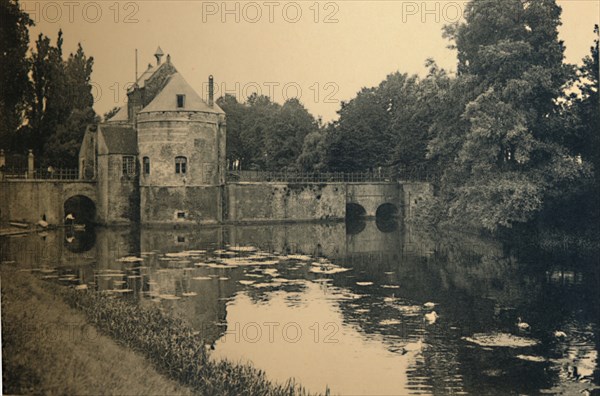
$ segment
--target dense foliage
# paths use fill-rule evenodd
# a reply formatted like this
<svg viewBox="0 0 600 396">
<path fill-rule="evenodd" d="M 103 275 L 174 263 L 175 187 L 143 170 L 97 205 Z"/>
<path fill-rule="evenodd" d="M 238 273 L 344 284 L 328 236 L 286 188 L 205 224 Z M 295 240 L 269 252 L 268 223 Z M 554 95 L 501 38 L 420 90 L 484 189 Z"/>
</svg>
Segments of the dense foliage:
<svg viewBox="0 0 600 396">
<path fill-rule="evenodd" d="M 32 149 L 43 165 L 52 165 L 56 167 L 76 167 L 79 148 L 87 125 L 98 120 L 93 108 L 92 86 L 90 82 L 94 58 L 86 56 L 81 45 L 65 60 L 63 56 L 63 38 L 62 31 L 58 31 L 57 42 L 53 45 L 48 37 L 40 34 L 35 43 L 35 47 L 29 54 L 29 35 L 27 30 L 33 23 L 21 9 L 17 0 L 0 0 L 1 49 L 0 96 L 0 147 L 11 152 L 25 154 L 28 149 Z"/>
<path fill-rule="evenodd" d="M 288 100 L 282 105 L 272 102 L 268 96 L 252 94 L 245 103 L 239 103 L 234 96 L 229 95 L 219 98 L 217 102 L 227 115 L 227 156 L 230 161 L 239 161 L 242 169 L 292 170 L 296 170 L 296 161 L 301 153 L 305 137 L 318 129 L 316 120 L 297 99 L 293 98 Z"/>
<path fill-rule="evenodd" d="M 227 112 L 227 159 L 242 169 L 361 172 L 379 170 L 420 169 L 435 177 L 436 196 L 420 215 L 422 219 L 435 223 L 445 222 L 495 231 L 525 224 L 581 227 L 583 223 L 600 220 L 599 194 L 600 152 L 598 85 L 598 39 L 579 68 L 564 62 L 564 46 L 558 35 L 561 11 L 555 0 L 472 0 L 466 5 L 464 20 L 445 27 L 443 33 L 457 52 L 457 73 L 451 73 L 439 68 L 433 60 L 427 60 L 428 74 L 422 77 L 394 71 L 376 87 L 360 89 L 355 98 L 341 104 L 338 119 L 326 125 L 315 119 L 297 99 L 289 99 L 282 106 L 265 96 L 254 94 L 241 103 L 227 94 L 216 102 Z M 0 0 L 3 23 L 0 32 L 3 45 L 0 80 L 0 147 L 24 152 L 30 146 L 48 162 L 61 166 L 76 166 L 76 155 L 86 124 L 96 120 L 90 83 L 93 59 L 86 56 L 81 47 L 65 61 L 62 54 L 62 32 L 53 46 L 47 37 L 40 35 L 31 54 L 27 58 L 28 28 L 33 22 L 18 9 L 17 0 Z"/>
</svg>

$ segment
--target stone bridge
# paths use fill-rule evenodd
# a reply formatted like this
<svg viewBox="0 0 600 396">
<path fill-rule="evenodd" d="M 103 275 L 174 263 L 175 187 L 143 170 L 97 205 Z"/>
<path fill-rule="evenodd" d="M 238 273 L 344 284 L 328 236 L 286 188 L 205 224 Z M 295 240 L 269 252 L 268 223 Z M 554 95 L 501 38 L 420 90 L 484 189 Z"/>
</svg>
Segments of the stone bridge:
<svg viewBox="0 0 600 396">
<path fill-rule="evenodd" d="M 239 223 L 332 220 L 344 220 L 348 214 L 374 218 L 408 218 L 424 198 L 432 194 L 431 184 L 422 182 L 355 182 L 305 183 L 271 182 L 228 182 L 219 192 L 222 211 L 222 223 Z M 91 222 L 99 224 L 125 224 L 122 219 L 128 217 L 119 213 L 123 211 L 139 211 L 139 205 L 122 208 L 114 202 L 129 201 L 131 197 L 121 191 L 98 188 L 96 181 L 72 180 L 24 180 L 0 180 L 0 222 L 14 221 L 32 223 L 44 220 L 53 225 L 64 225 L 67 214 L 74 214 L 76 221 Z"/>
<path fill-rule="evenodd" d="M 98 200 L 96 182 L 79 180 L 5 180 L 0 182 L 0 221 L 4 223 L 11 221 L 30 223 L 36 223 L 40 220 L 44 220 L 51 224 L 58 225 L 64 224 L 66 215 L 71 212 L 78 219 L 87 222 L 103 223 L 102 219 L 97 217 L 97 206 Z"/>
<path fill-rule="evenodd" d="M 433 194 L 431 184 L 423 182 L 366 182 L 302 183 L 270 182 L 248 182 L 228 183 L 225 188 L 225 211 L 223 220 L 235 223 L 241 222 L 300 221 L 345 219 L 348 214 L 374 218 L 380 216 L 406 218 L 411 216 L 415 209 L 424 198 Z"/>
</svg>

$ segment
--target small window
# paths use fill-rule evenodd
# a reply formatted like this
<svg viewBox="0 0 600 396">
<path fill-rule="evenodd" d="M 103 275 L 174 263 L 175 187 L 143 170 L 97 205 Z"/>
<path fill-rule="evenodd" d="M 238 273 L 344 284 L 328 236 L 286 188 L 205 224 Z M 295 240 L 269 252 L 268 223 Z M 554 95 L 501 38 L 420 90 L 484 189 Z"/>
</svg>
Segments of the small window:
<svg viewBox="0 0 600 396">
<path fill-rule="evenodd" d="M 186 215 L 185 217 L 185 212 L 177 212 L 177 218 L 181 219 L 185 219 Z"/>
<path fill-rule="evenodd" d="M 136 168 L 135 163 L 135 157 L 133 156 L 123 156 L 122 159 L 122 170 L 123 176 L 133 176 L 136 174 L 135 169 Z"/>
<path fill-rule="evenodd" d="M 179 156 L 175 158 L 175 170 L 176 174 L 186 174 L 187 170 L 187 158 L 182 156 Z"/>
<path fill-rule="evenodd" d="M 177 108 L 184 108 L 185 106 L 185 95 L 181 94 L 177 94 L 176 96 L 177 100 Z"/>
<path fill-rule="evenodd" d="M 180 243 L 184 243 L 185 241 L 185 237 L 183 236 L 177 236 L 177 242 Z"/>
<path fill-rule="evenodd" d="M 149 157 L 143 157 L 143 168 L 144 174 L 150 174 L 150 161 Z"/>
</svg>

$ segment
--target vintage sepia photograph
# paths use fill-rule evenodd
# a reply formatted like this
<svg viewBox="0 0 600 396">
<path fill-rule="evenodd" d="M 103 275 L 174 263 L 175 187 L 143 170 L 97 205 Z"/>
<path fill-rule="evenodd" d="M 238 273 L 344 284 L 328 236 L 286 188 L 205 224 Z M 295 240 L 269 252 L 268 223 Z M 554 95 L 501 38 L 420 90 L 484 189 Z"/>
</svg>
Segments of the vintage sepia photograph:
<svg viewBox="0 0 600 396">
<path fill-rule="evenodd" d="M 600 0 L 217 0 L 0 0 L 0 187 L 1 393 L 7 395 L 135 395 L 278 396 L 535 395 L 600 396 L 600 155 L 599 48 Z"/>
</svg>

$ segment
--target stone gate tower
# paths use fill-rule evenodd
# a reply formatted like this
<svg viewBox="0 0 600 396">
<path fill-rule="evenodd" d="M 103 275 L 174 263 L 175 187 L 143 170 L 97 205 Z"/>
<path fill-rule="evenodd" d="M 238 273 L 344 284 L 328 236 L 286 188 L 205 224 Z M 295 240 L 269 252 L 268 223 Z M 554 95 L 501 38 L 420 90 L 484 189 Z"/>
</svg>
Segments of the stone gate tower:
<svg viewBox="0 0 600 396">
<path fill-rule="evenodd" d="M 225 114 L 214 101 L 212 75 L 209 79 L 208 97 L 206 101 L 191 87 L 173 65 L 169 56 L 162 62 L 163 53 L 159 46 L 156 52 L 156 65 L 150 64 L 127 93 L 127 105 L 122 107 L 113 117 L 98 126 L 98 141 L 106 141 L 109 131 L 114 132 L 109 140 L 114 140 L 113 151 L 105 154 L 112 160 L 107 162 L 118 177 L 110 179 L 99 177 L 104 173 L 101 168 L 96 172 L 105 195 L 110 196 L 113 192 L 120 196 L 128 197 L 122 206 L 129 212 L 137 212 L 141 224 L 171 224 L 175 223 L 208 224 L 222 222 L 226 159 L 226 133 Z M 84 141 L 80 155 L 80 163 L 94 163 L 101 167 L 101 163 L 88 157 L 99 150 L 85 147 L 87 142 L 95 141 L 91 138 Z M 134 148 L 123 155 L 119 149 L 122 136 L 132 135 Z M 137 185 L 126 195 L 117 191 L 125 181 Z M 107 180 L 112 181 L 114 185 L 109 187 Z"/>
</svg>

